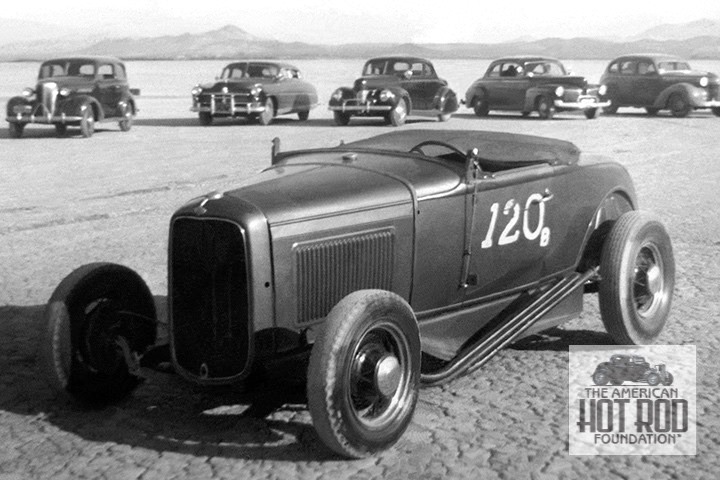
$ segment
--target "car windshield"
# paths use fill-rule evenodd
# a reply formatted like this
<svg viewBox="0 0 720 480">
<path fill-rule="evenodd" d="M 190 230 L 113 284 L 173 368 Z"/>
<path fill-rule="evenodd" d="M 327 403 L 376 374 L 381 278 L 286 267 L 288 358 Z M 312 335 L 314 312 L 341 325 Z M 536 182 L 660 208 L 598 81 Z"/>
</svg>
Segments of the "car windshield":
<svg viewBox="0 0 720 480">
<path fill-rule="evenodd" d="M 367 62 L 363 70 L 363 76 L 382 75 L 401 75 L 408 71 L 413 71 L 414 74 L 423 74 L 430 69 L 421 62 L 414 64 L 404 60 L 382 59 L 376 59 Z"/>
<path fill-rule="evenodd" d="M 666 61 L 658 63 L 658 67 L 660 71 L 687 71 L 691 70 L 691 69 L 688 63 L 684 61 L 679 61 L 673 60 L 675 61 Z"/>
<path fill-rule="evenodd" d="M 41 79 L 63 76 L 84 77 L 94 77 L 95 73 L 95 63 L 82 60 L 64 60 L 60 61 L 53 61 L 44 63 L 41 67 L 39 77 Z"/>
<path fill-rule="evenodd" d="M 528 76 L 560 76 L 567 75 L 563 65 L 559 62 L 553 61 L 533 61 L 525 63 L 525 71 Z"/>
<path fill-rule="evenodd" d="M 255 78 L 273 78 L 277 76 L 280 70 L 277 65 L 264 63 L 240 63 L 238 64 L 231 64 L 224 68 L 221 74 L 221 79 Z"/>
</svg>

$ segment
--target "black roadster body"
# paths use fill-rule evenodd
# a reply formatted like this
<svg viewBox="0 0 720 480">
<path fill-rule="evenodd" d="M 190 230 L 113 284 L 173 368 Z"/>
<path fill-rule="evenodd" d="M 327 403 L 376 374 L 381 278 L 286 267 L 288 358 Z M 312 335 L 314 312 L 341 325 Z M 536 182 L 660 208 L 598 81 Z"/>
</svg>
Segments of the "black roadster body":
<svg viewBox="0 0 720 480">
<path fill-rule="evenodd" d="M 195 385 L 237 384 L 272 361 L 310 356 L 307 377 L 308 405 L 320 437 L 335 453 L 358 458 L 391 446 L 401 436 L 412 417 L 420 385 L 438 385 L 483 364 L 501 348 L 521 337 L 575 317 L 583 310 L 583 294 L 599 291 L 602 319 L 614 340 L 627 345 L 654 342 L 668 318 L 674 281 L 674 265 L 670 240 L 659 220 L 638 211 L 636 195 L 626 170 L 615 162 L 584 155 L 571 142 L 494 132 L 416 130 L 391 133 L 330 148 L 282 152 L 274 141 L 271 166 L 236 190 L 210 193 L 179 208 L 170 221 L 168 264 L 169 344 L 173 369 Z M 80 268 L 62 282 L 48 304 L 48 334 L 43 344 L 43 363 L 55 386 L 87 401 L 109 402 L 129 393 L 157 357 L 153 298 L 138 274 L 118 264 L 91 264 Z"/>
</svg>

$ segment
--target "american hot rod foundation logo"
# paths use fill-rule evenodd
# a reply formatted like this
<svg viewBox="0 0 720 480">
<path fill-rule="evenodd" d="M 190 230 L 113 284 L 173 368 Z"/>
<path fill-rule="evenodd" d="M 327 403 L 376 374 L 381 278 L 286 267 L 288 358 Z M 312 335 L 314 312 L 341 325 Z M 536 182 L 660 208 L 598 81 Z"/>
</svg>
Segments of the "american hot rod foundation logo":
<svg viewBox="0 0 720 480">
<path fill-rule="evenodd" d="M 569 449 L 571 455 L 696 455 L 696 346 L 647 346 L 621 347 L 571 346 L 569 372 Z"/>
</svg>

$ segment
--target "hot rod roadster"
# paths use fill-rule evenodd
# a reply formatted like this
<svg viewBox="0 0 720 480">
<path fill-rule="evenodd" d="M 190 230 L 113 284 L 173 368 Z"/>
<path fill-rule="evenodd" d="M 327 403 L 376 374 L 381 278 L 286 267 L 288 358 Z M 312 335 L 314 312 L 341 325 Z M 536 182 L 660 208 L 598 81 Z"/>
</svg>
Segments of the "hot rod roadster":
<svg viewBox="0 0 720 480">
<path fill-rule="evenodd" d="M 583 309 L 583 294 L 598 292 L 602 320 L 611 337 L 619 344 L 643 344 L 655 341 L 669 317 L 674 281 L 674 262 L 670 238 L 660 221 L 640 211 L 631 180 L 623 166 L 601 158 L 581 155 L 576 145 L 560 140 L 495 132 L 414 130 L 386 134 L 330 148 L 280 152 L 279 140 L 273 141 L 272 164 L 242 187 L 193 199 L 176 211 L 169 223 L 168 281 L 169 341 L 157 346 L 157 319 L 152 295 L 139 274 L 124 266 L 107 263 L 82 265 L 62 281 L 49 300 L 40 360 L 53 386 L 86 403 L 105 404 L 127 396 L 140 382 L 145 372 L 163 363 L 194 384 L 210 386 L 242 383 L 269 362 L 309 356 L 306 383 L 308 407 L 320 438 L 333 451 L 348 457 L 363 457 L 390 447 L 401 437 L 413 415 L 420 386 L 442 384 L 481 365 L 500 349 L 519 338 L 577 316 Z"/>
</svg>

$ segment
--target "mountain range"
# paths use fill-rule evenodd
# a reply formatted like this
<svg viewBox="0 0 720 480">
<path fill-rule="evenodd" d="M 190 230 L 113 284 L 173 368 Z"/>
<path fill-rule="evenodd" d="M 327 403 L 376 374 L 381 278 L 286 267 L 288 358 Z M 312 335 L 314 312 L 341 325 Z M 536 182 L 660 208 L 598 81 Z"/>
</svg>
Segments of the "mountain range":
<svg viewBox="0 0 720 480">
<path fill-rule="evenodd" d="M 403 43 L 358 43 L 335 45 L 323 45 L 298 42 L 285 42 L 257 37 L 234 25 L 201 33 L 147 37 L 110 37 L 98 39 L 97 35 L 88 36 L 72 32 L 34 27 L 35 31 L 42 31 L 45 35 L 33 35 L 33 41 L 9 41 L 7 33 L 22 26 L 0 19 L 0 31 L 7 34 L 0 39 L 0 61 L 41 60 L 48 57 L 74 54 L 101 55 L 113 55 L 127 60 L 138 59 L 163 59 L 264 58 L 363 58 L 392 53 L 411 54 L 433 58 L 489 58 L 517 54 L 536 54 L 568 59 L 606 59 L 630 52 L 660 52 L 676 54 L 686 58 L 720 59 L 720 21 L 706 19 L 678 25 L 660 25 L 623 39 L 588 38 L 554 38 L 534 39 L 526 37 L 500 43 L 437 43 L 425 44 Z"/>
</svg>

